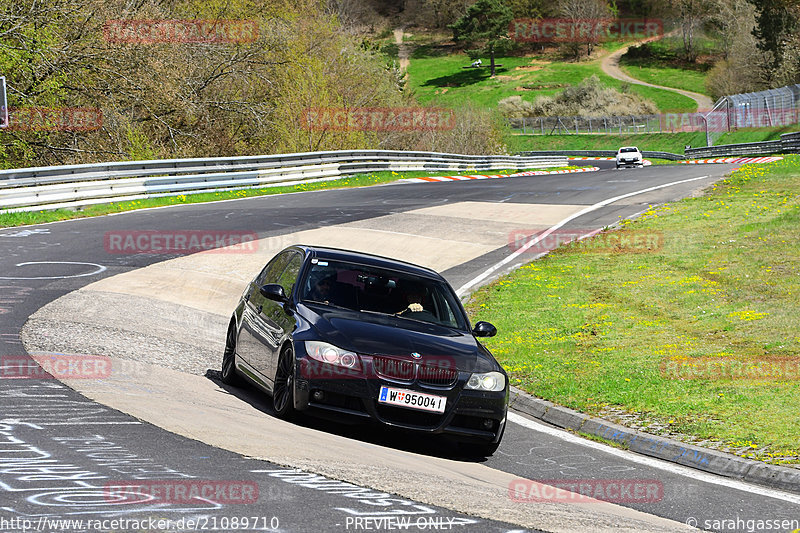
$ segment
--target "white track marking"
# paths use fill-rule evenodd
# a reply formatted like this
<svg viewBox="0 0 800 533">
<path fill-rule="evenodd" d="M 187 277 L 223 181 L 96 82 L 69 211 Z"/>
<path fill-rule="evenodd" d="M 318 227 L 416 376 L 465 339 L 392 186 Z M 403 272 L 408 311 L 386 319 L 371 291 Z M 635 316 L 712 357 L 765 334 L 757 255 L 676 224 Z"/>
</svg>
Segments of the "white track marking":
<svg viewBox="0 0 800 533">
<path fill-rule="evenodd" d="M 88 265 L 95 267 L 97 268 L 93 271 L 88 273 L 72 275 L 60 276 L 22 277 L 0 276 L 0 279 L 7 280 L 16 280 L 61 279 L 84 277 L 95 275 L 103 272 L 108 268 L 99 264 L 84 262 L 49 261 L 36 261 L 34 262 L 26 262 L 15 265 L 17 267 L 21 267 L 29 265 L 48 264 Z"/>
<path fill-rule="evenodd" d="M 598 442 L 588 440 L 568 432 L 539 423 L 515 413 L 508 412 L 508 420 L 529 429 L 552 436 L 571 443 L 577 444 L 603 452 L 636 463 L 700 481 L 767 497 L 781 500 L 795 504 L 800 504 L 800 496 L 776 490 L 750 484 L 737 480 L 725 478 L 698 470 L 612 447 Z"/>
<path fill-rule="evenodd" d="M 457 290 L 457 295 L 460 297 L 464 296 L 468 290 L 484 280 L 504 266 L 513 261 L 522 254 L 545 238 L 553 232 L 572 220 L 605 206 L 626 198 L 664 188 L 676 185 L 708 178 L 710 176 L 702 176 L 668 183 L 613 197 L 594 204 L 562 220 L 525 244 L 525 245 L 468 282 Z"/>
</svg>

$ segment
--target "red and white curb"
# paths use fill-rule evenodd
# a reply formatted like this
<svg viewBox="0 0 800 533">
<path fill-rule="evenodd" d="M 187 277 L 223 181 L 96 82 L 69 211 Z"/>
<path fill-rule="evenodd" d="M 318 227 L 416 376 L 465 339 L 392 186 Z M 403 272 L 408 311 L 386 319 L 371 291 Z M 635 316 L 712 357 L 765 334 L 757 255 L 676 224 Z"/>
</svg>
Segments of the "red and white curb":
<svg viewBox="0 0 800 533">
<path fill-rule="evenodd" d="M 567 159 L 570 161 L 614 161 L 617 159 L 614 157 L 568 157 Z M 653 165 L 651 161 L 644 159 L 642 165 L 643 166 L 648 166 Z"/>
<path fill-rule="evenodd" d="M 600 170 L 599 167 L 583 167 L 576 169 L 563 170 L 541 171 L 530 171 L 517 173 L 509 175 L 508 177 L 527 176 L 537 175 L 560 174 L 564 174 L 584 172 L 591 172 L 595 171 Z"/>
<path fill-rule="evenodd" d="M 529 176 L 533 176 L 557 174 L 565 174 L 585 172 L 591 172 L 600 170 L 599 167 L 583 167 L 578 169 L 545 171 L 529 171 L 506 175 L 472 175 L 450 176 L 408 178 L 400 181 L 407 183 L 437 182 L 456 181 L 477 180 L 503 178 Z"/>
<path fill-rule="evenodd" d="M 784 159 L 782 157 L 768 156 L 762 157 L 754 157 L 722 158 L 708 159 L 692 160 L 678 161 L 682 164 L 710 164 L 729 163 L 737 164 L 760 163 L 770 163 Z"/>
</svg>

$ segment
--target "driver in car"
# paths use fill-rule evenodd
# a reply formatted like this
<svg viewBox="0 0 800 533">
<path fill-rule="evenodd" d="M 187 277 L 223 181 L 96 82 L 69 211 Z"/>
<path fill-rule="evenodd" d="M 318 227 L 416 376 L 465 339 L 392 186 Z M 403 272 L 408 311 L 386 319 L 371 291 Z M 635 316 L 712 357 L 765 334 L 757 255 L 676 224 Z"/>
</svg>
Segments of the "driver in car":
<svg viewBox="0 0 800 533">
<path fill-rule="evenodd" d="M 424 287 L 417 283 L 411 282 L 406 282 L 403 286 L 407 307 L 399 312 L 397 315 L 423 321 L 436 323 L 438 320 L 434 314 L 429 311 L 424 309 L 423 304 L 425 300 L 426 291 Z"/>
<path fill-rule="evenodd" d="M 310 299 L 320 302 L 328 302 L 331 297 L 331 293 L 333 282 L 333 276 L 328 276 L 320 279 L 316 282 L 310 293 Z"/>
</svg>

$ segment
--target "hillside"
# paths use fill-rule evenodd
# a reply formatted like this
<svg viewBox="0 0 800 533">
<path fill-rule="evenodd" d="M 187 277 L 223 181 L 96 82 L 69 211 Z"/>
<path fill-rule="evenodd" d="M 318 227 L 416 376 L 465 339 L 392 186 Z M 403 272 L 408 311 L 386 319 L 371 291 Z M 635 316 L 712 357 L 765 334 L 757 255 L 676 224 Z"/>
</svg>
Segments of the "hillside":
<svg viewBox="0 0 800 533">
<path fill-rule="evenodd" d="M 497 53 L 498 72 L 491 77 L 483 40 L 455 39 L 451 26 L 473 3 L 460 0 L 303 0 L 299 2 L 238 0 L 222 3 L 192 0 L 165 3 L 147 0 L 133 4 L 97 0 L 7 1 L 0 2 L 0 75 L 7 77 L 11 124 L 0 136 L 0 168 L 115 160 L 220 156 L 357 148 L 387 148 L 497 154 L 508 150 L 508 134 L 497 103 L 513 95 L 528 103 L 556 95 L 596 75 L 602 88 L 625 94 L 662 112 L 694 111 L 695 101 L 672 91 L 620 81 L 602 71 L 601 59 L 638 39 L 630 35 L 590 44 L 506 42 Z M 670 38 L 632 49 L 622 57 L 621 70 L 635 79 L 712 96 L 772 87 L 800 80 L 799 36 L 783 33 L 764 10 L 745 0 L 701 0 L 687 41 L 686 14 L 654 0 L 608 2 L 594 2 L 608 14 L 661 20 Z M 446 126 L 404 127 L 391 123 L 366 127 L 350 117 L 343 123 L 311 123 L 310 116 L 348 117 L 356 109 L 415 109 L 421 106 L 451 109 Z M 501 0 L 512 17 L 562 17 L 566 3 L 540 0 Z M 800 21 L 800 9 L 776 0 L 786 24 Z M 480 68 L 469 68 L 476 56 L 486 61 Z"/>
</svg>

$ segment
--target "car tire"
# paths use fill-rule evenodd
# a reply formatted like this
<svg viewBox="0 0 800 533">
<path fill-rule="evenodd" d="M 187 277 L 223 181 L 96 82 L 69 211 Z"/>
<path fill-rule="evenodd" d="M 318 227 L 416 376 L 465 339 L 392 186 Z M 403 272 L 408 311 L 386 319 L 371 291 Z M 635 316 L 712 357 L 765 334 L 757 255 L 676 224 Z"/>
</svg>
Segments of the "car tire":
<svg viewBox="0 0 800 533">
<path fill-rule="evenodd" d="M 236 321 L 232 320 L 227 333 L 221 368 L 221 381 L 227 385 L 236 386 L 243 386 L 243 380 L 236 370 L 235 361 L 236 337 Z"/>
<path fill-rule="evenodd" d="M 273 398 L 273 407 L 276 417 L 286 420 L 293 418 L 296 412 L 294 408 L 294 382 L 295 376 L 294 353 L 291 345 L 287 345 L 282 350 L 278 361 L 274 383 L 272 398 Z"/>
<path fill-rule="evenodd" d="M 616 169 L 619 169 L 620 167 L 620 165 L 618 164 L 616 164 Z"/>
</svg>

